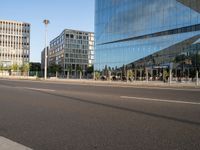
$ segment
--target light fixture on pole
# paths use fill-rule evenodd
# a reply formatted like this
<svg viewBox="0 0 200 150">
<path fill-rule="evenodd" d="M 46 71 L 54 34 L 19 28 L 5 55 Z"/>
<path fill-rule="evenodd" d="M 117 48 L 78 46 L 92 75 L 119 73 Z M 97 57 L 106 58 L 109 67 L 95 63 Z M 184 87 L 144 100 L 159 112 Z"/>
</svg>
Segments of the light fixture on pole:
<svg viewBox="0 0 200 150">
<path fill-rule="evenodd" d="M 42 22 L 45 24 L 45 62 L 44 75 L 45 81 L 47 78 L 47 56 L 48 58 L 47 53 L 47 27 L 50 22 L 50 21 L 46 19 Z"/>
</svg>

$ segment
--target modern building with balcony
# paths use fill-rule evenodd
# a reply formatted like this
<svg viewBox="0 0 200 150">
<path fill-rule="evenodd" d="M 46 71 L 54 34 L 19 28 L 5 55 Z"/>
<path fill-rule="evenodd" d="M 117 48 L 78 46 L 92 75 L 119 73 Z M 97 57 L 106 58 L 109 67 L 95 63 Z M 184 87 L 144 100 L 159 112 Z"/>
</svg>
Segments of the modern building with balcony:
<svg viewBox="0 0 200 150">
<path fill-rule="evenodd" d="M 127 70 L 130 69 L 134 71 L 135 77 L 147 75 L 156 77 L 163 76 L 165 69 L 168 73 L 171 68 L 173 76 L 191 76 L 193 71 L 195 70 L 199 71 L 200 65 L 200 1 L 198 0 L 141 0 L 95 0 L 95 69 L 103 73 L 107 70 L 110 70 L 114 74 L 121 72 L 122 76 L 126 74 Z"/>
<path fill-rule="evenodd" d="M 0 20 L 0 65 L 4 67 L 9 67 L 13 65 L 13 64 L 17 64 L 19 67 L 25 64 L 29 63 L 30 57 L 30 24 L 28 23 L 14 21 Z"/>
<path fill-rule="evenodd" d="M 49 53 L 48 58 L 49 56 L 49 66 L 53 65 L 51 64 L 56 64 L 61 66 L 62 68 L 62 75 L 65 76 L 75 78 L 79 78 L 81 71 L 81 73 L 84 77 L 86 72 L 88 66 L 89 66 L 93 65 L 94 57 L 94 33 L 90 32 L 81 31 L 68 29 L 65 29 L 61 34 L 50 42 L 50 46 Z"/>
</svg>

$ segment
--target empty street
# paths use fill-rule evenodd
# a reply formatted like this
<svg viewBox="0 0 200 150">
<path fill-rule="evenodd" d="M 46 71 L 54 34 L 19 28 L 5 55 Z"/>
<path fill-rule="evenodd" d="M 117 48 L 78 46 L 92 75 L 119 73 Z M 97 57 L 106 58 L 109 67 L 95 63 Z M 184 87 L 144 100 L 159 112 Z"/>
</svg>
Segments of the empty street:
<svg viewBox="0 0 200 150">
<path fill-rule="evenodd" d="M 67 82 L 54 82 L 15 80 L 0 79 L 0 135 L 1 139 L 8 143 L 12 141 L 34 150 L 127 150 L 200 150 L 200 89 L 176 89 L 164 88 L 124 87 L 119 87 L 90 84 L 75 84 Z"/>
</svg>

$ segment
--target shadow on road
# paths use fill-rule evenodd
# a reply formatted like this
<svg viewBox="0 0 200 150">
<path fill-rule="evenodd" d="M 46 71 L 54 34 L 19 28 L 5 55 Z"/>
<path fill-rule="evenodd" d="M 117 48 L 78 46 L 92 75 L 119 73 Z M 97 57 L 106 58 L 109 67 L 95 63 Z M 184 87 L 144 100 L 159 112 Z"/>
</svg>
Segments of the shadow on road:
<svg viewBox="0 0 200 150">
<path fill-rule="evenodd" d="M 89 104 L 101 106 L 114 109 L 123 110 L 121 111 L 126 111 L 139 114 L 145 115 L 158 118 L 165 119 L 173 121 L 178 121 L 176 122 L 184 123 L 197 126 L 200 126 L 200 122 L 198 122 L 182 119 L 174 117 L 167 116 L 159 114 L 151 113 L 142 111 L 129 108 L 122 107 L 114 105 L 108 104 L 97 102 L 92 101 L 88 100 L 75 97 L 68 96 L 59 94 L 52 93 L 44 91 L 45 92 L 41 91 L 37 91 L 37 92 L 48 94 L 54 96 L 60 97 L 68 100 L 77 101 L 84 103 L 88 103 Z"/>
</svg>

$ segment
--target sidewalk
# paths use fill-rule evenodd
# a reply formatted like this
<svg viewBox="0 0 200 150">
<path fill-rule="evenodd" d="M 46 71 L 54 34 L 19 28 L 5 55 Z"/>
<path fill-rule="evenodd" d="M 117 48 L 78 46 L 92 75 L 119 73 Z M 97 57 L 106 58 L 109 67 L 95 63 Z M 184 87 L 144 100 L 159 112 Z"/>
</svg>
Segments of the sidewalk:
<svg viewBox="0 0 200 150">
<path fill-rule="evenodd" d="M 20 80 L 25 80 L 41 82 L 57 83 L 66 84 L 74 84 L 78 85 L 79 84 L 86 85 L 103 86 L 122 87 L 150 87 L 169 88 L 191 88 L 200 89 L 200 82 L 198 86 L 197 87 L 196 82 L 179 82 L 173 81 L 170 85 L 169 83 L 165 83 L 162 81 L 131 81 L 133 82 L 127 81 L 129 82 L 121 81 L 105 81 L 89 79 L 67 79 L 53 78 L 49 78 L 46 80 L 44 80 L 44 78 L 31 77 L 23 76 L 3 76 L 5 77 L 0 76 L 0 79 Z"/>
<path fill-rule="evenodd" d="M 46 81 L 42 79 L 42 81 L 49 82 L 65 83 L 78 84 L 94 85 L 105 86 L 109 86 L 126 87 L 134 87 L 138 86 L 143 87 L 154 87 L 171 88 L 196 88 L 200 89 L 200 85 L 198 85 L 197 87 L 196 82 L 179 82 L 173 81 L 170 85 L 169 83 L 165 83 L 162 81 L 135 81 L 129 82 L 131 81 L 126 82 L 120 81 L 103 81 L 99 80 L 85 79 L 58 79 L 55 78 L 51 79 L 47 79 Z"/>
</svg>

